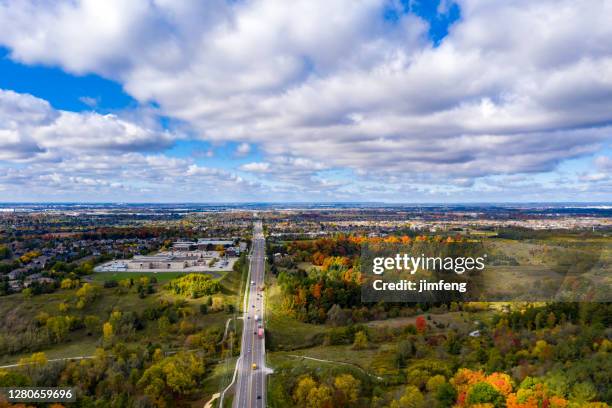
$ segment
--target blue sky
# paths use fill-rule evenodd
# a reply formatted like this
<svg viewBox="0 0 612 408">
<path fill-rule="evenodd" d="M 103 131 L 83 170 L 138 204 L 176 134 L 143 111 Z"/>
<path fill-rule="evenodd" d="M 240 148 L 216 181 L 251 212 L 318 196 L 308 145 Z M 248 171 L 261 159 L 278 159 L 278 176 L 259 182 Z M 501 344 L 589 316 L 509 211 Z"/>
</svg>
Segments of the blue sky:
<svg viewBox="0 0 612 408">
<path fill-rule="evenodd" d="M 314 1 L 296 2 L 292 8 L 261 1 L 223 2 L 207 8 L 194 1 L 180 5 L 110 2 L 104 9 L 89 1 L 38 5 L 28 1 L 0 6 L 0 62 L 0 158 L 0 193 L 5 201 L 333 201 L 452 202 L 485 201 L 611 201 L 612 195 L 609 104 L 612 100 L 612 47 L 603 43 L 611 31 L 601 17 L 608 11 L 582 7 L 576 2 L 503 2 L 484 4 L 478 1 L 371 1 L 330 4 Z M 581 24 L 574 24 L 575 15 L 581 16 Z M 329 22 L 315 30 L 318 21 Z"/>
<path fill-rule="evenodd" d="M 79 76 L 69 74 L 57 67 L 51 67 L 37 64 L 33 65 L 27 65 L 12 61 L 10 57 L 10 51 L 4 47 L 0 47 L 0 84 L 3 89 L 10 89 L 16 92 L 30 94 L 46 100 L 56 109 L 75 111 L 92 110 L 91 106 L 81 100 L 84 96 L 96 101 L 95 111 L 108 112 L 136 107 L 139 103 L 123 91 L 121 84 L 114 81 L 105 79 L 95 74 Z"/>
</svg>

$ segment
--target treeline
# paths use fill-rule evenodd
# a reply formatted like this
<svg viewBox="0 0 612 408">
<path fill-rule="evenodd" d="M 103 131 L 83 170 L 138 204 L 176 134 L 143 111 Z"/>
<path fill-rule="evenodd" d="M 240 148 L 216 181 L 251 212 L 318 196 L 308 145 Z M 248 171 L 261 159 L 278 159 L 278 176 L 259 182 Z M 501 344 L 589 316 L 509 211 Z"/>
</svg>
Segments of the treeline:
<svg viewBox="0 0 612 408">
<path fill-rule="evenodd" d="M 500 228 L 497 232 L 496 238 L 501 238 L 515 240 L 540 240 L 564 238 L 568 237 L 571 238 L 580 238 L 584 239 L 595 238 L 599 238 L 602 236 L 602 232 L 596 231 L 596 232 L 588 230 L 574 231 L 569 231 L 565 229 L 544 229 L 540 230 L 523 227 L 509 227 L 507 228 Z"/>
<path fill-rule="evenodd" d="M 201 297 L 205 295 L 211 295 L 217 293 L 221 290 L 221 285 L 218 280 L 212 279 L 209 275 L 196 273 L 192 273 L 178 279 L 174 279 L 168 283 L 167 288 L 174 293 L 189 297 L 193 299 Z"/>
<path fill-rule="evenodd" d="M 295 261 L 305 261 L 312 262 L 316 265 L 321 265 L 327 257 L 342 257 L 355 258 L 360 256 L 365 245 L 372 247 L 396 246 L 400 245 L 414 249 L 418 253 L 422 252 L 439 254 L 443 251 L 451 249 L 455 252 L 460 253 L 464 256 L 470 256 L 469 252 L 480 248 L 475 241 L 470 241 L 459 235 L 392 235 L 384 237 L 370 237 L 340 234 L 331 238 L 321 238 L 313 240 L 295 241 L 286 244 L 279 252 L 291 255 Z M 445 244 L 456 244 L 451 247 Z M 271 244 L 270 248 L 274 248 Z"/>
<path fill-rule="evenodd" d="M 504 320 L 509 327 L 514 330 L 526 329 L 529 330 L 535 330 L 569 322 L 583 326 L 606 327 L 612 327 L 612 303 L 564 302 L 557 302 L 538 307 L 528 304 L 522 308 L 513 310 L 507 314 L 496 314 L 493 319 L 493 323 L 497 325 L 500 321 Z"/>
</svg>

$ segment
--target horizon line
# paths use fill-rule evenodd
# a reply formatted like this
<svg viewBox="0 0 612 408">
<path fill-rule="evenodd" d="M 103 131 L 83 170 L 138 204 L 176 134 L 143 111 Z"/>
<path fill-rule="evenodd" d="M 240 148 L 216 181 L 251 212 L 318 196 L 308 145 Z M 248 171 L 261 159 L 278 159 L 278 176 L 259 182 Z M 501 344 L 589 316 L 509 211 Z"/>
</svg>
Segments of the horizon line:
<svg viewBox="0 0 612 408">
<path fill-rule="evenodd" d="M 203 201 L 0 201 L 0 205 L 64 205 L 71 204 L 88 205 L 101 204 L 124 205 L 150 204 L 161 205 L 239 205 L 262 204 L 286 204 L 297 205 L 301 204 L 316 205 L 350 204 L 373 205 L 455 205 L 464 204 L 468 205 L 487 204 L 594 204 L 599 205 L 608 204 L 612 205 L 612 201 L 452 201 L 446 202 L 426 201 L 400 202 L 378 201 L 221 201 L 217 202 L 211 201 L 207 202 Z"/>
</svg>

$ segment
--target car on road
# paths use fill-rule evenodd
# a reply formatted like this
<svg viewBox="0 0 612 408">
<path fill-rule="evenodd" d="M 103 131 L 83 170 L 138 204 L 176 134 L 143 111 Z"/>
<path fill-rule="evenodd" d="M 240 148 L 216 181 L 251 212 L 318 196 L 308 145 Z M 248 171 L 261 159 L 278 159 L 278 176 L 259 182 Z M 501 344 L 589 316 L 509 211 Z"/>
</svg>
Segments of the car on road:
<svg viewBox="0 0 612 408">
<path fill-rule="evenodd" d="M 252 364 L 252 369 L 255 370 L 257 369 L 257 364 L 255 363 Z"/>
</svg>

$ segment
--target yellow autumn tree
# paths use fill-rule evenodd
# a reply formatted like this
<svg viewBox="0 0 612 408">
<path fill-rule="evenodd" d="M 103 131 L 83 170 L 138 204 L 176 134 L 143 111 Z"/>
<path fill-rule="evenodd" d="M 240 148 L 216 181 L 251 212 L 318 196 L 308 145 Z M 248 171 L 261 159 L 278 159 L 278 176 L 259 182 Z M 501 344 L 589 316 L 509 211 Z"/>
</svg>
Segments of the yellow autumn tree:
<svg viewBox="0 0 612 408">
<path fill-rule="evenodd" d="M 361 390 L 361 382 L 349 374 L 342 374 L 334 378 L 334 386 L 341 394 L 343 398 L 343 402 L 350 404 L 356 403 L 359 397 Z"/>
<path fill-rule="evenodd" d="M 108 340 L 112 339 L 113 335 L 113 330 L 114 332 L 113 325 L 109 322 L 105 322 L 103 326 L 103 334 L 104 340 Z"/>
</svg>

